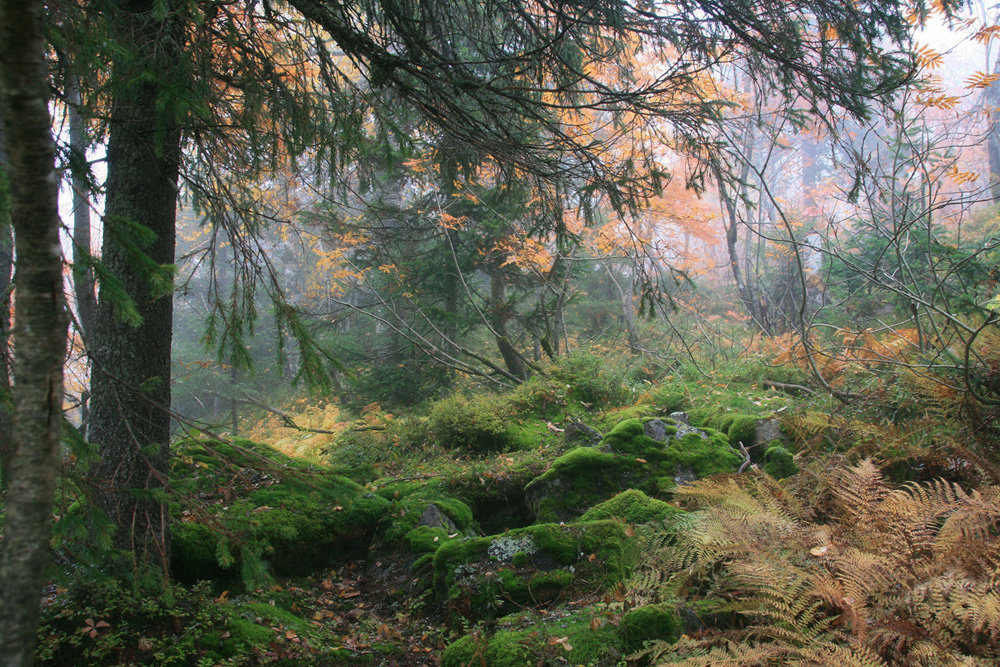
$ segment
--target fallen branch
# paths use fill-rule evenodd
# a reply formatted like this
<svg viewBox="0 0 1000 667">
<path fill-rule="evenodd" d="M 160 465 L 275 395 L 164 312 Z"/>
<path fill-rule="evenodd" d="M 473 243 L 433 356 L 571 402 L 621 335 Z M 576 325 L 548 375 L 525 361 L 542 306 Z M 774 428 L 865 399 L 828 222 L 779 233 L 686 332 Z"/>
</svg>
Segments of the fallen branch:
<svg viewBox="0 0 1000 667">
<path fill-rule="evenodd" d="M 772 388 L 795 395 L 802 394 L 812 395 L 816 392 L 812 389 L 803 385 L 777 382 L 776 381 L 764 380 L 761 385 L 765 388 Z"/>
</svg>

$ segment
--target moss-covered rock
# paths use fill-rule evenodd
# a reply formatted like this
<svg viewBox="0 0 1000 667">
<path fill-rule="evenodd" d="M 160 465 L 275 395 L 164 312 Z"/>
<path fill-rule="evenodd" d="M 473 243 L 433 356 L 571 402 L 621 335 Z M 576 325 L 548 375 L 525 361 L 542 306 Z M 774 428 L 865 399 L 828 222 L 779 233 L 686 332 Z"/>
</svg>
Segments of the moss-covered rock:
<svg viewBox="0 0 1000 667">
<path fill-rule="evenodd" d="M 792 476 L 798 472 L 798 467 L 794 460 L 793 455 L 785 447 L 780 444 L 774 444 L 767 448 L 763 458 L 763 470 L 772 476 L 778 479 Z"/>
<path fill-rule="evenodd" d="M 627 419 L 616 426 L 602 439 L 601 448 L 583 447 L 572 450 L 555 460 L 548 471 L 531 482 L 525 489 L 527 503 L 539 521 L 569 521 L 581 515 L 585 510 L 630 488 L 638 489 L 651 496 L 665 492 L 680 482 L 713 474 L 733 471 L 742 461 L 742 457 L 731 448 L 725 435 L 710 429 L 701 430 L 669 420 L 655 419 Z"/>
<path fill-rule="evenodd" d="M 436 484 L 410 484 L 406 485 L 392 485 L 392 492 L 380 491 L 380 495 L 391 499 L 391 507 L 384 515 L 378 531 L 380 548 L 405 550 L 417 554 L 432 553 L 449 540 L 477 534 L 471 508 L 460 500 L 443 494 Z"/>
<path fill-rule="evenodd" d="M 618 519 L 629 523 L 638 524 L 661 520 L 684 511 L 659 499 L 651 498 L 638 489 L 629 489 L 599 504 L 588 510 L 580 517 L 580 521 L 592 521 L 606 519 Z"/>
<path fill-rule="evenodd" d="M 738 447 L 738 443 L 742 443 L 745 447 L 750 448 L 755 442 L 757 429 L 758 417 L 751 415 L 739 414 L 733 416 L 726 432 L 730 442 L 733 447 Z"/>
<path fill-rule="evenodd" d="M 673 605 L 664 603 L 643 606 L 626 613 L 622 618 L 618 628 L 622 643 L 627 650 L 635 650 L 641 648 L 644 642 L 652 640 L 658 640 L 673 642 L 679 638 L 683 625 L 676 609 Z"/>
<path fill-rule="evenodd" d="M 337 556 L 353 555 L 365 549 L 379 520 L 389 508 L 389 501 L 369 493 L 356 483 L 325 468 L 296 461 L 263 444 L 239 439 L 226 443 L 187 440 L 178 444 L 170 476 L 175 487 L 206 499 L 206 514 L 182 513 L 179 504 L 171 504 L 175 524 L 172 540 L 172 568 L 179 581 L 240 576 L 249 583 L 257 583 L 269 571 L 280 575 L 302 574 L 324 565 Z"/>
<path fill-rule="evenodd" d="M 570 525 L 538 524 L 495 536 L 449 541 L 439 547 L 434 556 L 434 581 L 439 597 L 446 600 L 452 614 L 471 619 L 494 617 L 503 612 L 556 599 L 567 588 L 578 586 L 594 588 L 624 580 L 631 572 L 638 558 L 639 550 L 626 525 L 618 521 L 595 521 Z"/>
</svg>

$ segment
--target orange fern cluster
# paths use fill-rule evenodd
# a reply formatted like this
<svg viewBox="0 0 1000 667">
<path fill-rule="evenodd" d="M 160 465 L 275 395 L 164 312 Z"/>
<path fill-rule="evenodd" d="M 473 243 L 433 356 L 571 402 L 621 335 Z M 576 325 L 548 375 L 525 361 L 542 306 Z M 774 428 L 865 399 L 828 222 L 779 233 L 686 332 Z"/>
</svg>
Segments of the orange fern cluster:
<svg viewBox="0 0 1000 667">
<path fill-rule="evenodd" d="M 995 665 L 1000 658 L 1000 487 L 991 486 L 968 492 L 946 481 L 892 488 L 870 460 L 841 471 L 815 473 L 823 498 L 804 503 L 795 492 L 762 474 L 704 480 L 678 489 L 678 496 L 696 510 L 688 525 L 661 540 L 657 554 L 639 580 L 649 594 L 677 598 L 719 597 L 738 613 L 740 621 L 727 628 L 709 628 L 697 638 L 687 637 L 675 645 L 658 645 L 647 649 L 648 656 L 661 663 L 696 665 L 763 665 L 782 664 L 845 665 Z"/>
</svg>

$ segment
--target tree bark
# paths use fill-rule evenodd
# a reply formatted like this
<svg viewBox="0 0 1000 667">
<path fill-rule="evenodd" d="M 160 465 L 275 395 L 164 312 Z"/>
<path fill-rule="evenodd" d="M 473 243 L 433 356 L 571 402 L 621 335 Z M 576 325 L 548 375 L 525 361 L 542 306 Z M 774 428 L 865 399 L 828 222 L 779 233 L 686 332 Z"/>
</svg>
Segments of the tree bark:
<svg viewBox="0 0 1000 667">
<path fill-rule="evenodd" d="M 84 118 L 80 108 L 81 100 L 78 77 L 72 70 L 73 65 L 69 64 L 70 72 L 67 76 L 66 88 L 71 162 L 73 217 L 73 279 L 79 325 L 85 342 L 93 335 L 96 321 L 97 301 L 94 273 L 89 264 L 91 249 L 91 221 L 87 177 L 87 144 Z"/>
<path fill-rule="evenodd" d="M 63 291 L 56 174 L 54 170 L 55 152 L 48 109 L 48 73 L 44 57 L 46 46 L 42 33 L 43 3 L 20 0 L 1 0 L 0 7 L 0 116 L 4 121 L 11 178 L 11 218 L 15 233 L 17 254 L 14 449 L 11 464 L 3 540 L 0 546 L 0 665 L 7 667 L 31 665 L 40 611 L 40 596 L 49 558 L 50 528 L 62 425 L 63 365 L 66 346 L 66 315 Z"/>
<path fill-rule="evenodd" d="M 510 315 L 506 299 L 504 278 L 502 268 L 496 268 L 490 275 L 491 297 L 490 311 L 492 318 L 492 327 L 494 331 L 498 349 L 510 374 L 523 381 L 528 378 L 527 368 L 522 357 L 510 340 L 507 325 Z"/>
<path fill-rule="evenodd" d="M 0 490 L 6 489 L 9 477 L 9 467 L 13 454 L 13 423 L 12 416 L 13 404 L 9 362 L 10 324 L 10 290 L 12 282 L 13 261 L 14 257 L 13 238 L 10 215 L 10 195 L 9 164 L 7 159 L 2 114 L 0 114 Z"/>
<path fill-rule="evenodd" d="M 148 263 L 171 265 L 174 259 L 177 186 L 180 157 L 180 127 L 169 111 L 171 100 L 168 86 L 180 54 L 182 39 L 177 18 L 169 12 L 163 17 L 151 1 L 123 3 L 110 19 L 112 36 L 128 54 L 117 62 L 112 73 L 114 83 L 107 157 L 107 175 L 102 261 L 128 295 L 141 322 L 129 321 L 122 316 L 122 299 L 105 280 L 101 285 L 95 334 L 91 354 L 94 363 L 91 393 L 90 438 L 98 445 L 101 457 L 95 473 L 100 485 L 100 505 L 116 526 L 115 545 L 131 553 L 133 570 L 160 568 L 166 573 L 169 565 L 169 530 L 166 505 L 158 492 L 166 483 L 168 457 L 172 320 L 172 285 L 154 285 Z M 145 237 L 139 226 L 151 233 L 151 239 Z"/>
</svg>

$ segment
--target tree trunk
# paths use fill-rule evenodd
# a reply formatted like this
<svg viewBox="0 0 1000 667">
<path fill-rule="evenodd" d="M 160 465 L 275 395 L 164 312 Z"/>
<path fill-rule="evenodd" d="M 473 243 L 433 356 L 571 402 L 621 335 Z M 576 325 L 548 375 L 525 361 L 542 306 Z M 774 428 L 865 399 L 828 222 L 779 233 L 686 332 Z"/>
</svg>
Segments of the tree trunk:
<svg viewBox="0 0 1000 667">
<path fill-rule="evenodd" d="M 112 36 L 129 54 L 117 63 L 111 75 L 115 81 L 111 112 L 102 261 L 127 293 L 141 322 L 128 321 L 123 315 L 125 303 L 106 280 L 101 284 L 97 322 L 91 354 L 94 363 L 91 390 L 90 436 L 102 455 L 95 473 L 101 484 L 100 505 L 116 526 L 115 545 L 132 553 L 134 571 L 147 567 L 169 569 L 169 535 L 166 504 L 159 492 L 166 483 L 168 457 L 172 320 L 172 287 L 162 274 L 160 284 L 154 285 L 149 264 L 170 265 L 174 258 L 177 182 L 180 157 L 180 128 L 170 114 L 169 83 L 182 41 L 177 20 L 169 12 L 164 19 L 151 2 L 132 2 L 111 17 Z M 152 234 L 145 240 L 139 226 Z"/>
<path fill-rule="evenodd" d="M 498 349 L 510 374 L 522 380 L 526 380 L 528 376 L 526 366 L 522 357 L 510 341 L 507 326 L 510 315 L 507 309 L 505 286 L 502 269 L 498 268 L 490 275 L 492 327 L 495 333 Z"/>
<path fill-rule="evenodd" d="M 91 223 L 89 193 L 87 178 L 87 144 L 84 117 L 80 110 L 81 100 L 78 78 L 69 64 L 71 71 L 67 78 L 66 89 L 69 129 L 73 202 L 73 279 L 79 325 L 85 342 L 93 335 L 96 320 L 97 300 L 93 270 L 89 266 L 91 247 Z"/>
<path fill-rule="evenodd" d="M 40 596 L 49 559 L 50 524 L 62 427 L 63 364 L 66 347 L 66 315 L 63 288 L 54 144 L 50 132 L 48 72 L 44 58 L 46 45 L 42 35 L 43 3 L 20 0 L 0 1 L 0 116 L 4 119 L 11 178 L 11 219 L 15 232 L 17 254 L 14 448 L 7 499 L 3 540 L 0 546 L 0 666 L 31 665 L 40 611 Z"/>
<path fill-rule="evenodd" d="M 2 115 L 0 115 L 0 490 L 6 489 L 9 476 L 9 467 L 13 454 L 13 425 L 12 416 L 13 404 L 8 357 L 10 338 L 10 292 L 13 264 L 13 239 L 10 216 L 10 189 L 9 172 L 3 128 Z"/>
</svg>

